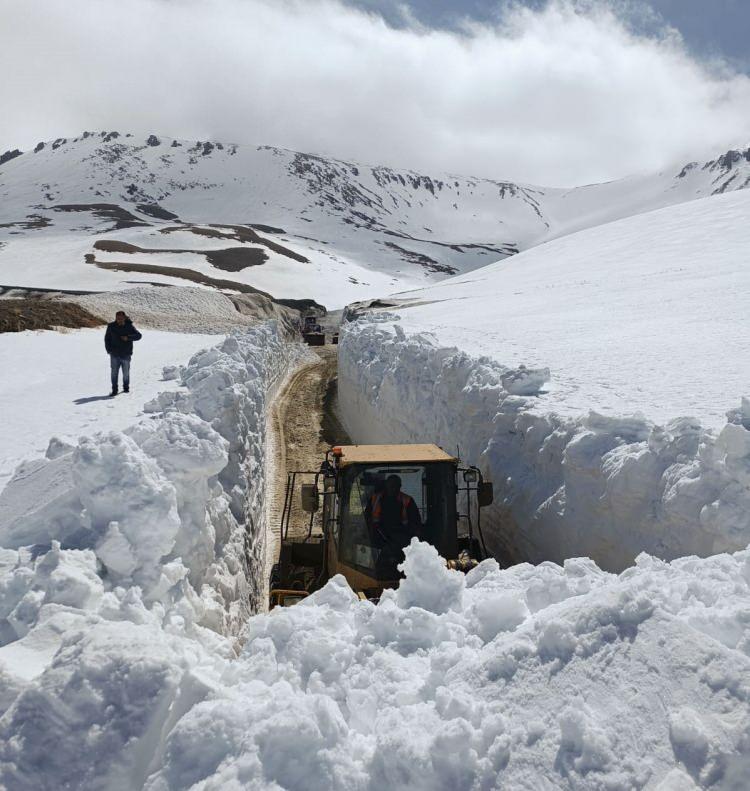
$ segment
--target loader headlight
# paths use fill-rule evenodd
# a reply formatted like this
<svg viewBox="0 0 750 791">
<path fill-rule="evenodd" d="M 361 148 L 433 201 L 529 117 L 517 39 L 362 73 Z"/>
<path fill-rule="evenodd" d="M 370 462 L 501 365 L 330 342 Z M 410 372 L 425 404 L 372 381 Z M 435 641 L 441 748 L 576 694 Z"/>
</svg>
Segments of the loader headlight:
<svg viewBox="0 0 750 791">
<path fill-rule="evenodd" d="M 478 470 L 474 469 L 466 469 L 463 474 L 464 481 L 468 484 L 476 483 L 478 479 Z"/>
</svg>

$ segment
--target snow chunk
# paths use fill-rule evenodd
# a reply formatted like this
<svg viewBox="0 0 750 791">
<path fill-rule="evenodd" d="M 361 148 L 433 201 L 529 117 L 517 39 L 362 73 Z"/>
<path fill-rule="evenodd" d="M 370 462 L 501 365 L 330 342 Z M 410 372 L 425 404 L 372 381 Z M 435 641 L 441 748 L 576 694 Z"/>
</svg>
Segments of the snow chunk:
<svg viewBox="0 0 750 791">
<path fill-rule="evenodd" d="M 528 608 L 522 598 L 515 592 L 494 593 L 488 592 L 483 596 L 477 599 L 473 607 L 477 625 L 476 630 L 480 637 L 486 642 L 493 640 L 499 633 L 511 631 L 524 622 L 529 614 Z"/>
<path fill-rule="evenodd" d="M 698 787 L 693 780 L 686 772 L 679 768 L 675 768 L 670 771 L 659 783 L 655 788 L 655 791 L 698 791 Z"/>
<path fill-rule="evenodd" d="M 129 559 L 107 567 L 116 579 L 141 585 L 148 589 L 158 578 L 161 559 L 171 551 L 180 527 L 175 487 L 163 474 L 156 462 L 142 451 L 132 439 L 120 433 L 113 432 L 97 438 L 82 438 L 73 456 L 73 476 L 81 502 L 86 510 L 87 526 L 94 534 L 94 547 L 105 566 L 123 550 Z"/>
<path fill-rule="evenodd" d="M 517 368 L 501 376 L 501 382 L 505 390 L 512 395 L 527 396 L 537 394 L 541 389 L 550 379 L 550 368 L 533 369 L 529 369 L 522 365 Z"/>
<path fill-rule="evenodd" d="M 698 713 L 688 707 L 684 707 L 679 711 L 670 715 L 669 723 L 670 737 L 677 759 L 690 768 L 699 771 L 705 763 L 708 756 L 709 746 L 709 739 L 705 727 Z"/>
<path fill-rule="evenodd" d="M 399 567 L 406 577 L 399 587 L 396 596 L 399 606 L 403 608 L 418 607 L 440 615 L 450 610 L 461 610 L 465 582 L 464 574 L 448 569 L 435 548 L 428 544 L 413 538 L 410 545 L 404 549 L 405 559 Z"/>
</svg>

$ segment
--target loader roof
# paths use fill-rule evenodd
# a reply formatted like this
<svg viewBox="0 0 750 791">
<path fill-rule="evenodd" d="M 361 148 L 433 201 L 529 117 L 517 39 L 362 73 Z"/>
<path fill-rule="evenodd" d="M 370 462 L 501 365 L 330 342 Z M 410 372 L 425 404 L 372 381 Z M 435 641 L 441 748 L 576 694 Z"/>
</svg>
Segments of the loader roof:
<svg viewBox="0 0 750 791">
<path fill-rule="evenodd" d="M 340 466 L 355 464 L 421 463 L 434 462 L 450 462 L 454 463 L 458 460 L 434 444 L 422 444 L 394 445 L 363 445 L 337 446 L 334 450 L 334 455 L 338 457 Z"/>
</svg>

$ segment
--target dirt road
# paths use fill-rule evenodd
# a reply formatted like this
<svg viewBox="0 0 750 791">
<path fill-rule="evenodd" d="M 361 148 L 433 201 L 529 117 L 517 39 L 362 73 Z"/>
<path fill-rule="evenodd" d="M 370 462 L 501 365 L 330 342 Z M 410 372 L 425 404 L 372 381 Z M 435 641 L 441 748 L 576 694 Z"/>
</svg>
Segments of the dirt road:
<svg viewBox="0 0 750 791">
<path fill-rule="evenodd" d="M 313 348 L 319 359 L 297 370 L 276 397 L 269 418 L 268 435 L 267 554 L 265 580 L 268 581 L 272 567 L 278 559 L 280 540 L 280 522 L 284 501 L 288 472 L 298 470 L 318 471 L 327 451 L 334 444 L 346 444 L 349 440 L 336 415 L 337 346 Z M 290 529 L 292 534 L 305 532 L 308 523 L 299 506 L 299 492 L 294 499 Z"/>
</svg>

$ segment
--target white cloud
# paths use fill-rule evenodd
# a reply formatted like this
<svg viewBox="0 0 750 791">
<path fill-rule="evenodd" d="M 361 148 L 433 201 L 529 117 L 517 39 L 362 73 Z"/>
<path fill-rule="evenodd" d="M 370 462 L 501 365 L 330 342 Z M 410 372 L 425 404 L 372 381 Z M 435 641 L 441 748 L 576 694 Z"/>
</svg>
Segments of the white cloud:
<svg viewBox="0 0 750 791">
<path fill-rule="evenodd" d="M 698 63 L 688 55 L 675 35 L 658 39 L 638 37 L 609 10 L 576 11 L 569 3 L 555 2 L 543 12 L 515 9 L 497 27 L 475 26 L 464 33 L 389 28 L 381 19 L 328 0 L 5 0 L 0 38 L 1 104 L 0 147 L 32 145 L 35 141 L 95 128 L 269 144 L 431 171 L 445 170 L 549 184 L 581 183 L 659 167 L 750 138 L 750 79 Z"/>
</svg>

